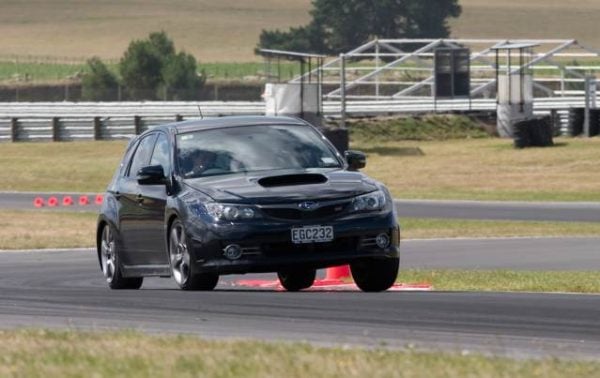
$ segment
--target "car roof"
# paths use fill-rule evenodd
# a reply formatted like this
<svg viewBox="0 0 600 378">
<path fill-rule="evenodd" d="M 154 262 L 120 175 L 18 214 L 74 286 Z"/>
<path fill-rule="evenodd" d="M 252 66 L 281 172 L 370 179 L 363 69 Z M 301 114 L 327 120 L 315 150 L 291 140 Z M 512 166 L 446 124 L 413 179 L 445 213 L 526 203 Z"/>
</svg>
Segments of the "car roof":
<svg viewBox="0 0 600 378">
<path fill-rule="evenodd" d="M 161 125 L 151 130 L 163 130 L 169 132 L 173 132 L 177 134 L 217 128 L 262 125 L 306 125 L 307 123 L 301 119 L 279 116 L 228 116 L 221 117 L 197 119 Z"/>
</svg>

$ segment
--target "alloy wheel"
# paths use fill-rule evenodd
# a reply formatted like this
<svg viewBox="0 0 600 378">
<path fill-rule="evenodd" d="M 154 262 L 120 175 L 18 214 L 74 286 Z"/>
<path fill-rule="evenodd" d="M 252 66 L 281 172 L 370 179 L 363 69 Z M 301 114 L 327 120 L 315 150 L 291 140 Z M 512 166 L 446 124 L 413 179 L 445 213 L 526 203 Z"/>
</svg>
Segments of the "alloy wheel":
<svg viewBox="0 0 600 378">
<path fill-rule="evenodd" d="M 113 233 L 109 225 L 104 226 L 104 227 L 101 239 L 101 264 L 103 273 L 108 282 L 110 282 L 113 280 L 116 270 L 115 242 Z"/>
<path fill-rule="evenodd" d="M 187 246 L 185 232 L 182 225 L 176 222 L 171 231 L 169 249 L 172 273 L 175 280 L 179 285 L 184 285 L 188 280 L 190 273 L 190 255 Z"/>
</svg>

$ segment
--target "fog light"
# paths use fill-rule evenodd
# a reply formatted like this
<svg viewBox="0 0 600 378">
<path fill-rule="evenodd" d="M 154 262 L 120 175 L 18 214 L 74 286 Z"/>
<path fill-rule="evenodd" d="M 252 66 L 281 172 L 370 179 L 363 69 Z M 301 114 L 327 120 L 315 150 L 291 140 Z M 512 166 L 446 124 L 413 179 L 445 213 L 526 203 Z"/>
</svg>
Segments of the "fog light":
<svg viewBox="0 0 600 378">
<path fill-rule="evenodd" d="M 231 260 L 235 260 L 239 259 L 242 255 L 242 250 L 240 246 L 236 244 L 231 244 L 224 248 L 224 255 L 227 259 Z"/>
<path fill-rule="evenodd" d="M 384 233 L 377 235 L 375 242 L 376 241 L 377 246 L 382 249 L 387 248 L 389 245 L 390 240 L 388 235 Z"/>
</svg>

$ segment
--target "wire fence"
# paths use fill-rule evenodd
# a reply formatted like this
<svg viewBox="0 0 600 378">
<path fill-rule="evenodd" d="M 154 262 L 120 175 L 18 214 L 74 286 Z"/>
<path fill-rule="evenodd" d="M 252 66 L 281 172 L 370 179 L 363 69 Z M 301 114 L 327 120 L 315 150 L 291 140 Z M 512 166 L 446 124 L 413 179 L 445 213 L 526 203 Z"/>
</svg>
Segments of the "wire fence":
<svg viewBox="0 0 600 378">
<path fill-rule="evenodd" d="M 88 58 L 82 57 L 41 56 L 29 55 L 0 55 L 0 84 L 7 85 L 56 82 L 61 81 L 79 79 L 88 69 L 87 64 Z M 198 62 L 197 73 L 210 80 L 265 81 L 273 76 L 272 67 L 260 62 Z M 300 69 L 298 65 L 291 62 L 281 62 L 277 67 L 277 73 L 280 80 L 290 80 L 300 74 Z M 119 66 L 118 68 L 119 59 L 102 59 L 108 68 L 118 76 Z"/>
</svg>

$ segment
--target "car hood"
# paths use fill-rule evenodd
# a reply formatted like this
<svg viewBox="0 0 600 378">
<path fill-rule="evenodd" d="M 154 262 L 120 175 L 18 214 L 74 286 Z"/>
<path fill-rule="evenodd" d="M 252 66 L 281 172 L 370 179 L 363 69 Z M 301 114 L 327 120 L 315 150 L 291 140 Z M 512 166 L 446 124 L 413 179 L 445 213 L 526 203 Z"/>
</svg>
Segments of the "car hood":
<svg viewBox="0 0 600 378">
<path fill-rule="evenodd" d="M 284 171 L 251 173 L 188 179 L 184 181 L 185 185 L 206 195 L 219 202 L 265 204 L 307 200 L 327 200 L 352 197 L 377 190 L 377 183 L 365 175 L 359 172 L 351 172 L 340 170 L 331 171 L 315 170 L 308 170 L 304 171 Z"/>
</svg>

